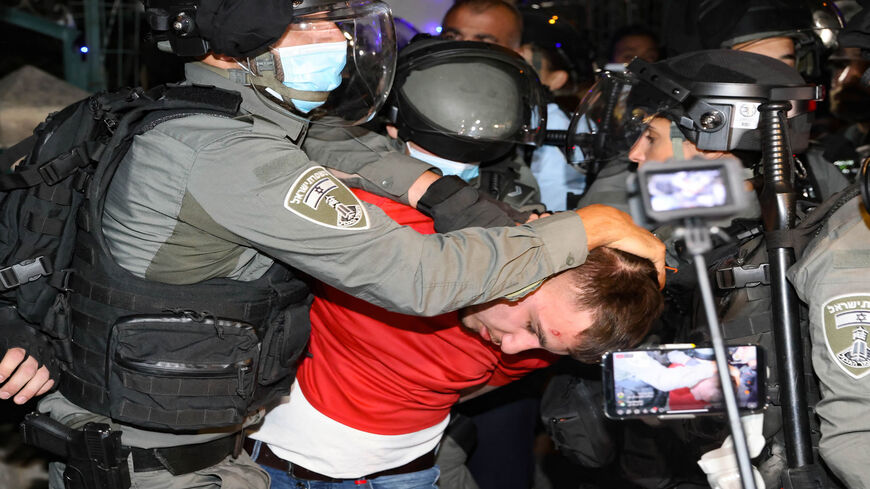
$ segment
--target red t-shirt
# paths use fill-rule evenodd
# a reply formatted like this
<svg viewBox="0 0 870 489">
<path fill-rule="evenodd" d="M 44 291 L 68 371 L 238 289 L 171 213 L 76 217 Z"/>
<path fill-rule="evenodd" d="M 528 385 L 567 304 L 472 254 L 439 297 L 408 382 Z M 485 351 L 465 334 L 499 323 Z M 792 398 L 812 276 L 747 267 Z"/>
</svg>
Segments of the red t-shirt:
<svg viewBox="0 0 870 489">
<path fill-rule="evenodd" d="M 442 422 L 459 398 L 461 390 L 485 384 L 504 385 L 531 371 L 551 364 L 558 357 L 543 350 L 532 350 L 513 355 L 504 354 L 494 345 L 483 341 L 477 334 L 461 327 L 456 313 L 426 318 L 393 313 L 322 284 L 318 288 L 311 312 L 312 329 L 310 343 L 310 355 L 301 362 L 297 377 L 306 398 L 319 412 L 349 427 L 371 433 L 389 435 L 412 433 Z M 358 197 L 381 208 L 398 223 L 408 225 L 421 233 L 434 233 L 432 220 L 411 207 L 355 189 Z"/>
</svg>

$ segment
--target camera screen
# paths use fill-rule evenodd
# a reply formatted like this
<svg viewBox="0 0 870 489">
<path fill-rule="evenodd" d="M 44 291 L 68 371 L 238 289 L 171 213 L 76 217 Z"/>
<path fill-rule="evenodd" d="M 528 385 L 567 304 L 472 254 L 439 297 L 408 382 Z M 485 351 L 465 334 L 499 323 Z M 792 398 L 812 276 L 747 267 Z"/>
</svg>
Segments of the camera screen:
<svg viewBox="0 0 870 489">
<path fill-rule="evenodd" d="M 682 413 L 686 414 L 716 411 L 724 411 L 724 401 L 712 348 L 674 349 L 612 352 L 612 395 L 609 395 L 609 413 L 620 417 Z M 759 362 L 758 347 L 751 345 L 728 348 L 729 375 L 736 388 L 738 408 L 746 410 L 754 410 L 763 406 L 759 397 Z"/>
<path fill-rule="evenodd" d="M 669 211 L 696 208 L 706 208 L 722 206 L 726 204 L 727 196 L 726 184 L 722 169 L 704 169 L 681 171 L 669 173 L 651 173 L 648 177 L 647 185 L 652 211 Z"/>
</svg>

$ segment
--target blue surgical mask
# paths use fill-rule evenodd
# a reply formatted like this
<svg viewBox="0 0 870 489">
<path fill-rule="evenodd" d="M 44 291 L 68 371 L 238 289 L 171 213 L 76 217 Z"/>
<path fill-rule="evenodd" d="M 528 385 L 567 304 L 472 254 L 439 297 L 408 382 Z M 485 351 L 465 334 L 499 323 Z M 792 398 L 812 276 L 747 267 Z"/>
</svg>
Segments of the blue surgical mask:
<svg viewBox="0 0 870 489">
<path fill-rule="evenodd" d="M 430 164 L 440 169 L 444 176 L 455 175 L 468 183 L 479 175 L 479 165 L 470 163 L 463 163 L 445 159 L 431 154 L 425 153 L 415 148 L 410 144 L 406 144 L 408 155 L 414 158 Z"/>
<path fill-rule="evenodd" d="M 337 88 L 342 82 L 341 74 L 346 64 L 347 54 L 347 42 L 333 42 L 284 47 L 277 48 L 284 76 L 283 84 L 295 90 L 316 92 L 331 91 Z M 323 101 L 309 101 L 290 98 L 296 108 L 306 113 L 323 104 Z"/>
</svg>

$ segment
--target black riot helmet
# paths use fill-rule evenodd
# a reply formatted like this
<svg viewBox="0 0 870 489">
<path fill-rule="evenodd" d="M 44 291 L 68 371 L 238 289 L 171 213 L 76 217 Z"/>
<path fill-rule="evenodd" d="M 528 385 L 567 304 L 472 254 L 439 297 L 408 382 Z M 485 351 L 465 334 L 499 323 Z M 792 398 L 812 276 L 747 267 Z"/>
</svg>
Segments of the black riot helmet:
<svg viewBox="0 0 870 489">
<path fill-rule="evenodd" d="M 413 142 L 445 159 L 462 162 L 490 161 L 506 154 L 517 144 L 540 144 L 544 138 L 546 106 L 543 89 L 534 70 L 517 53 L 493 44 L 468 41 L 453 41 L 430 38 L 414 40 L 399 53 L 394 84 L 385 109 L 388 122 L 396 126 L 401 140 Z"/>
<path fill-rule="evenodd" d="M 603 76 L 583 99 L 569 129 L 569 136 L 574 138 L 568 160 L 576 163 L 601 156 L 600 149 L 605 147 L 608 159 L 625 155 L 653 117 L 668 118 L 678 131 L 676 135 L 694 143 L 699 150 L 724 151 L 761 151 L 762 141 L 759 106 L 769 102 L 790 102 L 791 108 L 786 114 L 792 151 L 797 153 L 805 150 L 808 144 L 811 113 L 817 100 L 823 97 L 823 88 L 805 82 L 797 71 L 780 62 L 766 56 L 733 50 L 708 50 L 688 53 L 651 64 L 637 58 L 629 64 L 626 74 Z"/>
<path fill-rule="evenodd" d="M 731 49 L 738 45 L 745 45 L 779 37 L 789 38 L 793 41 L 795 50 L 795 67 L 808 79 L 816 79 L 820 76 L 824 58 L 836 48 L 837 32 L 843 27 L 843 15 L 833 2 L 825 0 L 701 0 L 698 6 L 698 30 L 702 46 L 709 49 L 724 48 Z"/>
<path fill-rule="evenodd" d="M 200 56 L 210 52 L 235 58 L 240 69 L 227 69 L 230 81 L 251 87 L 262 100 L 306 121 L 343 126 L 369 121 L 385 102 L 393 80 L 396 58 L 396 41 L 394 24 L 389 6 L 381 0 L 259 0 L 255 2 L 243 0 L 144 0 L 151 29 L 150 37 L 163 49 L 185 56 Z M 296 43 L 299 38 L 311 41 Z"/>
<path fill-rule="evenodd" d="M 149 38 L 162 50 L 172 52 L 180 56 L 201 56 L 211 52 L 236 57 L 256 56 L 264 51 L 283 34 L 293 19 L 294 5 L 304 3 L 291 0 L 260 0 L 254 9 L 250 3 L 243 0 L 143 0 L 149 29 Z"/>
<path fill-rule="evenodd" d="M 731 50 L 711 50 L 686 54 L 653 64 L 638 59 L 629 64 L 629 69 L 638 81 L 627 101 L 634 111 L 638 109 L 665 117 L 674 122 L 684 136 L 701 150 L 724 151 L 742 150 L 760 151 L 759 106 L 767 102 L 790 102 L 791 108 L 787 114 L 792 151 L 799 153 L 807 149 L 811 122 L 810 115 L 817 101 L 823 98 L 822 88 L 805 82 L 795 70 L 766 56 Z"/>
</svg>

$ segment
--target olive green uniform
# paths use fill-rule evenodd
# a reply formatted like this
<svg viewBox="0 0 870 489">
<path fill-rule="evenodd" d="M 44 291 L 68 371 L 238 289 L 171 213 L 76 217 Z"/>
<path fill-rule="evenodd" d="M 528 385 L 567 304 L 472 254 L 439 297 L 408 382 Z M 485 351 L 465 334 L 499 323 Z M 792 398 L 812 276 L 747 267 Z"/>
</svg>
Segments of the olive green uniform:
<svg viewBox="0 0 870 489">
<path fill-rule="evenodd" d="M 867 467 L 867 455 L 870 450 L 870 355 L 867 348 L 867 334 L 870 329 L 870 228 L 859 198 L 854 198 L 833 214 L 797 262 L 789 270 L 788 275 L 800 298 L 809 305 L 810 336 L 812 344 L 812 365 L 820 383 L 821 399 L 816 408 L 821 424 L 820 455 L 837 476 L 851 489 L 870 488 L 870 471 Z"/>
<path fill-rule="evenodd" d="M 478 228 L 442 235 L 424 235 L 397 225 L 377 208 L 360 202 L 342 183 L 320 164 L 312 162 L 300 146 L 307 125 L 262 103 L 250 89 L 233 83 L 202 63 L 194 63 L 186 67 L 187 82 L 241 91 L 243 117 L 226 118 L 200 114 L 169 120 L 136 137 L 108 188 L 102 225 L 108 248 L 117 263 L 137 277 L 168 284 L 191 284 L 222 276 L 246 282 L 261 277 L 276 259 L 340 289 L 388 309 L 408 314 L 433 315 L 511 294 L 585 260 L 588 247 L 581 219 L 572 212 L 520 226 L 486 230 Z M 353 176 L 352 185 L 407 200 L 406 189 L 428 166 L 387 151 L 354 157 L 353 143 L 342 156 L 340 142 L 327 143 L 336 151 L 327 164 Z M 222 478 L 224 488 L 265 487 L 262 470 L 244 456 L 196 473 L 174 478 L 164 471 L 134 473 L 134 487 L 218 487 Z M 190 445 L 225 436 L 231 432 L 178 435 L 124 427 L 122 440 L 125 445 L 146 448 Z M 109 420 L 80 408 L 56 393 L 43 399 L 39 409 L 72 426 Z M 52 471 L 52 486 L 60 488 L 57 463 Z M 322 140 L 313 142 L 311 153 L 324 149 Z M 398 165 L 394 158 L 407 159 Z"/>
</svg>

